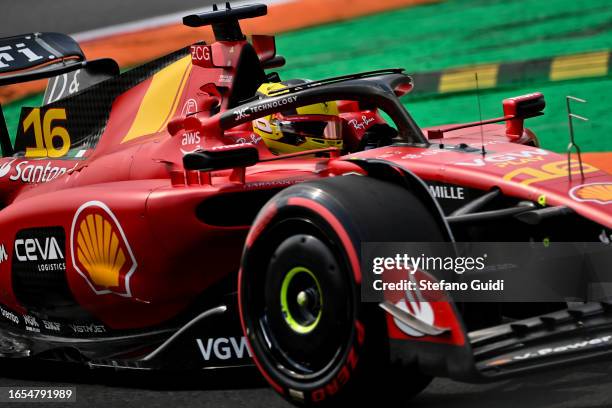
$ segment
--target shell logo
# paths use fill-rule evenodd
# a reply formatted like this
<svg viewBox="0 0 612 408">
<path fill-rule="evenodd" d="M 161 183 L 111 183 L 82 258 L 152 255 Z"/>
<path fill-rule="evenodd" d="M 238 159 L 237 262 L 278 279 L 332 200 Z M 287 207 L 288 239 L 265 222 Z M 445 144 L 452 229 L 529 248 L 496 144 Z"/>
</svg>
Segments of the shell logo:
<svg viewBox="0 0 612 408">
<path fill-rule="evenodd" d="M 96 294 L 105 294 L 112 293 L 126 297 L 131 297 L 130 279 L 137 267 L 137 263 L 123 230 L 116 217 L 107 205 L 98 201 L 92 201 L 84 204 L 77 210 L 74 217 L 71 230 L 71 250 L 74 267 L 85 280 Z"/>
<path fill-rule="evenodd" d="M 612 203 L 612 183 L 592 183 L 578 186 L 575 187 L 570 190 L 570 196 L 575 200 L 583 202 L 594 202 L 605 205 L 606 204 Z"/>
</svg>

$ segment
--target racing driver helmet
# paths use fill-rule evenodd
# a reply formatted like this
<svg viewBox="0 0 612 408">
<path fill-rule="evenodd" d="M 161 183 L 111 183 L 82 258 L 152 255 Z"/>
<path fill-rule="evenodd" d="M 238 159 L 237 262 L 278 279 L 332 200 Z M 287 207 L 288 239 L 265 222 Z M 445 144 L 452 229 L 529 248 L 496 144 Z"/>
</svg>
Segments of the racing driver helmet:
<svg viewBox="0 0 612 408">
<path fill-rule="evenodd" d="M 342 131 L 342 123 L 336 102 L 332 101 L 300 107 L 296 110 L 280 112 L 253 120 L 253 131 L 260 136 L 270 150 L 276 154 L 282 154 L 306 151 L 315 149 L 335 147 L 341 150 L 343 146 Z M 275 91 L 274 96 L 281 95 L 278 91 L 296 84 L 282 83 L 265 83 L 260 86 L 257 92 L 262 97 L 269 97 L 271 91 Z"/>
</svg>

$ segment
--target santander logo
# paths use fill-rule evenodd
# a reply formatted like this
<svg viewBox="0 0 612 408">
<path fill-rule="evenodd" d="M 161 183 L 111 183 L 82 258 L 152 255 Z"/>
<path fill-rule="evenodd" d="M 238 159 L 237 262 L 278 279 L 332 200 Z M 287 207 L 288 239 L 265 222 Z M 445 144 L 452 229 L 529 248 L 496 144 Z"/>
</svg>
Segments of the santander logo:
<svg viewBox="0 0 612 408">
<path fill-rule="evenodd" d="M 13 159 L 13 160 L 3 163 L 0 167 L 0 178 L 1 178 L 7 175 L 11 170 L 12 163 L 17 159 Z"/>
</svg>

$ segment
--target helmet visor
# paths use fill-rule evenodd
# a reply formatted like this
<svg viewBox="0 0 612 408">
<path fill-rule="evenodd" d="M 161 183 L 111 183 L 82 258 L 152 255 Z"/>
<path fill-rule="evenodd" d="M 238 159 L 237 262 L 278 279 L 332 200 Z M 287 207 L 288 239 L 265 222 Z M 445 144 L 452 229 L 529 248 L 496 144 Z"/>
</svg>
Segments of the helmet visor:
<svg viewBox="0 0 612 408">
<path fill-rule="evenodd" d="M 338 140 L 342 139 L 342 123 L 339 117 L 331 115 L 290 115 L 292 116 L 283 115 L 278 118 L 278 125 L 283 134 L 293 134 L 305 137 L 311 137 L 329 140 Z"/>
</svg>

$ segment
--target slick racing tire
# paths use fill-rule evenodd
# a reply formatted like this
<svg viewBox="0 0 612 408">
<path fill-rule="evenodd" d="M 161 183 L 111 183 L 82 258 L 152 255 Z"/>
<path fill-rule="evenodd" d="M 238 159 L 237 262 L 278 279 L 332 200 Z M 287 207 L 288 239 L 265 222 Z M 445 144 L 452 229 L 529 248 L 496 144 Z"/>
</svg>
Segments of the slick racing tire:
<svg viewBox="0 0 612 408">
<path fill-rule="evenodd" d="M 402 367 L 391 362 L 385 315 L 376 303 L 361 302 L 360 242 L 433 242 L 445 240 L 434 214 L 415 193 L 392 183 L 363 176 L 350 175 L 301 184 L 287 188 L 272 198 L 260 212 L 247 239 L 239 279 L 239 300 L 242 325 L 258 368 L 273 388 L 292 403 L 303 406 L 344 406 L 339 404 L 405 400 L 422 391 L 432 379 L 418 372 L 416 366 Z"/>
</svg>

